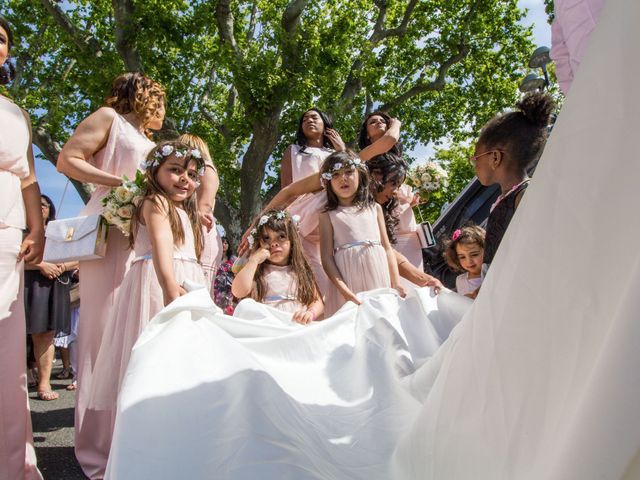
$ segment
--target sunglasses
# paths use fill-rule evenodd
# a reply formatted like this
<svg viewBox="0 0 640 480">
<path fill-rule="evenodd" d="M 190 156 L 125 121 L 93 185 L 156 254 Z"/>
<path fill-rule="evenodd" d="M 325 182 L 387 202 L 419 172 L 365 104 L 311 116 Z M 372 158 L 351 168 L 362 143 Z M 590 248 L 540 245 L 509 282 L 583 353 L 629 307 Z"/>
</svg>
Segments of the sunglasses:
<svg viewBox="0 0 640 480">
<path fill-rule="evenodd" d="M 469 163 L 475 168 L 477 163 L 478 158 L 479 158 L 485 155 L 498 152 L 499 153 L 503 153 L 503 151 L 498 149 L 493 149 L 477 155 L 472 156 L 468 158 Z"/>
</svg>

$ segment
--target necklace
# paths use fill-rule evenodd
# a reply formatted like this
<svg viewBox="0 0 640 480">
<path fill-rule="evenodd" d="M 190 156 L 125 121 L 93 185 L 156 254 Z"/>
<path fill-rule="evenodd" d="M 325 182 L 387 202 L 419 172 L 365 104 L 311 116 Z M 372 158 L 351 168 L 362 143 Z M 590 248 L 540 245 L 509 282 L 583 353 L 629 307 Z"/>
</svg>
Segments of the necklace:
<svg viewBox="0 0 640 480">
<path fill-rule="evenodd" d="M 505 193 L 500 195 L 492 205 L 490 209 L 490 214 L 496 208 L 501 201 L 524 184 L 530 181 L 530 178 L 526 178 L 519 183 L 513 186 L 509 191 Z"/>
</svg>

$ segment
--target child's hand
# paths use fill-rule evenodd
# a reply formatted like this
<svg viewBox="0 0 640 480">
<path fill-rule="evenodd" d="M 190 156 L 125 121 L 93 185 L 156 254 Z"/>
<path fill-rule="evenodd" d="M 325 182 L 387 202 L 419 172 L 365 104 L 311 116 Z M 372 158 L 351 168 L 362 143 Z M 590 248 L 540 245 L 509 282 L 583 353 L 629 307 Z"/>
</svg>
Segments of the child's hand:
<svg viewBox="0 0 640 480">
<path fill-rule="evenodd" d="M 310 310 L 305 309 L 303 310 L 299 310 L 294 313 L 292 319 L 295 322 L 304 325 L 310 323 L 315 320 L 315 314 Z"/>
<path fill-rule="evenodd" d="M 392 287 L 398 292 L 398 294 L 403 298 L 405 298 L 407 294 L 406 290 L 404 288 L 401 284 L 399 284 Z"/>
<path fill-rule="evenodd" d="M 357 305 L 361 305 L 362 303 L 354 293 L 350 290 L 346 290 L 346 291 L 341 292 L 346 301 L 350 301 L 356 304 Z"/>
<path fill-rule="evenodd" d="M 176 285 L 165 290 L 163 290 L 163 295 L 164 305 L 167 306 L 172 302 L 179 297 L 185 295 L 187 292 L 182 286 Z"/>
<path fill-rule="evenodd" d="M 212 214 L 211 213 L 201 212 L 199 210 L 198 214 L 200 218 L 201 223 L 207 230 L 207 232 L 210 232 L 213 226 L 214 222 L 214 218 Z"/>
<path fill-rule="evenodd" d="M 266 248 L 260 248 L 253 253 L 252 253 L 249 259 L 254 261 L 258 264 L 260 264 L 264 262 L 270 258 L 270 251 Z"/>
</svg>

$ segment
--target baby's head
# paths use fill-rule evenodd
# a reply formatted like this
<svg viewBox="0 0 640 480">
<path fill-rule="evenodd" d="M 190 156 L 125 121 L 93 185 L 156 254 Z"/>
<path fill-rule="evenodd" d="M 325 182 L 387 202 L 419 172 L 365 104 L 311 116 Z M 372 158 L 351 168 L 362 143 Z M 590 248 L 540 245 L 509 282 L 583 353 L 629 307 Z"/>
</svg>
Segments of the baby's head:
<svg viewBox="0 0 640 480">
<path fill-rule="evenodd" d="M 163 141 L 153 148 L 140 167 L 146 172 L 147 195 L 160 195 L 175 204 L 184 204 L 192 199 L 196 189 L 200 184 L 200 180 L 204 173 L 204 160 L 201 151 L 179 141 Z"/>
<path fill-rule="evenodd" d="M 472 225 L 463 227 L 454 231 L 451 238 L 445 242 L 444 258 L 447 263 L 453 270 L 461 272 L 465 271 L 479 276 L 482 268 L 484 252 L 485 236 L 485 230 L 478 226 Z"/>
<path fill-rule="evenodd" d="M 370 181 L 367 168 L 354 152 L 347 150 L 333 153 L 326 158 L 320 170 L 321 180 L 325 187 L 327 194 L 327 211 L 336 209 L 340 205 L 354 205 L 362 208 L 374 203 L 369 186 Z"/>
</svg>

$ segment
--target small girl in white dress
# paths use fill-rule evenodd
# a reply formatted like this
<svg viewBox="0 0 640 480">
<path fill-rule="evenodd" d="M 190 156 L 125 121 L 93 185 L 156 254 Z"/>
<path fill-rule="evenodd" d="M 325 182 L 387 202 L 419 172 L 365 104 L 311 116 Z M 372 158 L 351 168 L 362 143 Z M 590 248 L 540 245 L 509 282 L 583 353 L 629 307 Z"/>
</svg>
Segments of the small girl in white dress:
<svg viewBox="0 0 640 480">
<path fill-rule="evenodd" d="M 256 301 L 293 314 L 292 320 L 301 324 L 307 324 L 312 321 L 321 319 L 324 312 L 324 305 L 311 267 L 304 254 L 299 236 L 291 216 L 287 211 L 274 209 L 265 211 L 257 222 L 249 237 L 251 249 L 247 262 L 234 279 L 231 290 L 234 296 L 240 299 L 250 297 Z"/>
<path fill-rule="evenodd" d="M 444 258 L 448 265 L 455 271 L 465 271 L 456 278 L 456 289 L 457 293 L 472 298 L 476 297 L 487 270 L 487 265 L 483 263 L 485 236 L 485 230 L 478 226 L 466 226 L 453 232 L 451 239 L 445 243 Z"/>
</svg>

